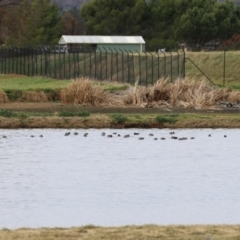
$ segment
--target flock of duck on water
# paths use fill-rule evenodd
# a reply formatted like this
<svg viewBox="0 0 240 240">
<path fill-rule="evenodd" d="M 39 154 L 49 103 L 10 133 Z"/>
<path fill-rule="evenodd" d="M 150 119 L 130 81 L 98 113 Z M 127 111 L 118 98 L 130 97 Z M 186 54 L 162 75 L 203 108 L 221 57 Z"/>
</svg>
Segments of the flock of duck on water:
<svg viewBox="0 0 240 240">
<path fill-rule="evenodd" d="M 116 133 L 117 132 L 115 132 L 111 134 L 106 134 L 104 131 L 103 133 L 102 131 L 101 136 L 105 136 L 109 138 L 112 138 L 114 135 L 118 137 L 121 137 L 121 135 Z M 180 137 L 180 138 L 176 136 L 175 137 L 175 132 L 170 132 L 171 138 L 171 139 L 178 140 L 185 140 L 189 139 L 185 137 Z M 159 139 L 155 137 L 153 136 L 155 135 L 153 133 L 149 133 L 149 134 L 150 137 L 154 137 L 154 138 L 153 139 L 153 140 L 157 140 Z M 127 134 L 123 135 L 123 138 L 127 138 L 131 137 L 130 134 Z M 72 133 L 68 132 L 67 132 L 63 135 L 66 136 L 68 136 Z M 164 137 L 160 137 L 162 138 L 158 138 L 161 140 L 166 140 L 166 138 Z M 133 135 L 140 135 L 140 133 L 134 132 Z M 144 137 L 140 137 L 137 139 L 141 140 L 144 140 Z M 82 136 L 87 137 L 88 135 L 88 133 L 84 133 L 84 135 Z M 74 132 L 73 135 L 78 135 L 78 133 L 76 132 Z M 192 140 L 196 138 L 192 137 L 190 139 Z M 209 134 L 208 137 L 211 137 L 211 134 Z M 225 138 L 228 136 L 224 135 Z"/>
<path fill-rule="evenodd" d="M 175 132 L 170 132 L 171 138 L 171 139 L 178 140 L 186 140 L 189 138 L 184 137 L 180 137 L 180 138 L 175 135 Z M 101 136 L 105 136 L 109 138 L 112 138 L 114 136 L 121 137 L 121 135 L 115 132 L 111 134 L 106 134 L 104 131 L 103 133 L 102 131 Z M 150 138 L 151 137 L 154 137 L 153 139 L 153 140 L 157 140 L 159 139 L 155 137 L 153 133 L 149 133 Z M 127 134 L 123 135 L 123 138 L 129 138 L 131 137 L 130 134 Z M 72 132 L 67 132 L 63 135 L 65 136 L 69 136 L 71 133 Z M 0 138 L 7 138 L 7 136 L 6 135 L 2 135 Z M 140 135 L 140 133 L 134 132 L 133 135 Z M 88 136 L 88 133 L 84 133 L 83 136 L 86 137 Z M 144 140 L 144 137 L 140 137 L 137 139 L 141 140 Z M 160 140 L 166 140 L 166 138 L 165 137 L 161 137 Z M 74 132 L 73 135 L 78 135 L 78 133 L 76 132 Z M 34 135 L 30 135 L 30 137 L 35 137 Z M 192 137 L 190 139 L 192 140 L 196 138 Z M 208 137 L 211 137 L 211 134 L 209 134 Z M 225 138 L 228 136 L 224 135 L 224 139 Z M 38 136 L 41 137 L 43 137 L 43 135 Z"/>
</svg>

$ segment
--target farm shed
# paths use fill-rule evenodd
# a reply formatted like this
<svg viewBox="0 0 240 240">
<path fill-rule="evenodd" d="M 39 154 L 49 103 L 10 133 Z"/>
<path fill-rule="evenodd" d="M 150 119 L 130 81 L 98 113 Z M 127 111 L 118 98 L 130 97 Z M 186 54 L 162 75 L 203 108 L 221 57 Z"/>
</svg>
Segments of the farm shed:
<svg viewBox="0 0 240 240">
<path fill-rule="evenodd" d="M 136 51 L 140 52 L 144 52 L 145 50 L 145 42 L 141 36 L 84 36 L 79 36 L 63 35 L 60 39 L 58 43 L 61 45 L 70 46 L 75 47 L 73 46 L 86 47 L 90 47 L 96 50 L 96 51 L 107 52 L 119 52 L 119 53 L 127 51 L 136 52 Z"/>
</svg>

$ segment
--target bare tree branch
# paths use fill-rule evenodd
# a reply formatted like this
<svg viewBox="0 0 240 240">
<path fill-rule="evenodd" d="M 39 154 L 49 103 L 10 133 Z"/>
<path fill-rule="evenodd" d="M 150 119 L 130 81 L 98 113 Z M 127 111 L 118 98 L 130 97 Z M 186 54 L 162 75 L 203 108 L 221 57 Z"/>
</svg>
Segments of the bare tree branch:
<svg viewBox="0 0 240 240">
<path fill-rule="evenodd" d="M 18 5 L 22 0 L 0 0 L 0 8 L 2 8 L 8 6 Z"/>
</svg>

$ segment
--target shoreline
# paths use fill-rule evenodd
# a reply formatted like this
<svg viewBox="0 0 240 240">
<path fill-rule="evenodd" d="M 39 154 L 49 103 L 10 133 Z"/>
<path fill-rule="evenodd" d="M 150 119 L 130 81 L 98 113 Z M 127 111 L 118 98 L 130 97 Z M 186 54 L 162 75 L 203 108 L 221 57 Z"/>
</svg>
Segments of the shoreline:
<svg viewBox="0 0 240 240">
<path fill-rule="evenodd" d="M 79 129 L 94 128 L 98 129 L 105 128 L 115 129 L 126 128 L 156 128 L 160 129 L 165 128 L 194 128 L 240 128 L 240 109 L 213 109 L 199 110 L 189 109 L 145 108 L 116 108 L 97 107 L 74 105 L 64 105 L 60 103 L 54 103 L 50 102 L 44 103 L 36 103 L 14 102 L 15 103 L 0 104 L 0 128 L 4 129 L 23 128 L 81 128 Z"/>
<path fill-rule="evenodd" d="M 0 239 L 10 240 L 11 239 L 15 239 L 24 240 L 22 239 L 36 240 L 53 239 L 51 240 L 74 239 L 96 240 L 101 239 L 110 240 L 114 239 L 123 240 L 127 239 L 131 240 L 142 239 L 183 239 L 181 240 L 193 239 L 197 240 L 204 239 L 232 239 L 232 240 L 240 238 L 240 225 L 167 225 L 159 225 L 149 224 L 147 225 L 138 225 L 115 227 L 101 227 L 92 225 L 88 225 L 79 227 L 63 228 L 23 228 L 12 230 L 5 228 L 0 231 Z"/>
</svg>

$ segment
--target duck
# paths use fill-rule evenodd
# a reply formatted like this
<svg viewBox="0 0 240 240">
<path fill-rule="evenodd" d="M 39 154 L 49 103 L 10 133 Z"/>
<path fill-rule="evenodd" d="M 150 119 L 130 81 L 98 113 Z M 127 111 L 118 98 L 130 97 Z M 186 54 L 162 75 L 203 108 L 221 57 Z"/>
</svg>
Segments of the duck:
<svg viewBox="0 0 240 240">
<path fill-rule="evenodd" d="M 74 135 L 78 135 L 78 133 L 76 132 L 74 132 Z"/>
<path fill-rule="evenodd" d="M 176 133 L 174 132 L 170 132 L 171 135 L 174 135 Z"/>
<path fill-rule="evenodd" d="M 40 137 L 43 137 L 43 135 L 40 135 Z"/>
<path fill-rule="evenodd" d="M 172 136 L 171 139 L 178 139 L 178 137 Z"/>
<path fill-rule="evenodd" d="M 187 140 L 187 138 L 185 137 L 181 137 L 183 138 L 179 138 L 178 140 Z"/>
<path fill-rule="evenodd" d="M 69 136 L 70 134 L 70 132 L 67 132 L 63 135 L 65 136 Z"/>
<path fill-rule="evenodd" d="M 88 135 L 88 133 L 84 133 L 84 137 L 87 137 Z"/>
<path fill-rule="evenodd" d="M 131 136 L 128 134 L 123 136 L 125 137 L 123 138 L 129 138 Z"/>
<path fill-rule="evenodd" d="M 228 136 L 224 135 L 224 139 L 225 138 Z"/>
<path fill-rule="evenodd" d="M 158 140 L 158 138 L 154 138 L 154 140 Z"/>
<path fill-rule="evenodd" d="M 135 132 L 134 131 L 134 135 L 139 135 L 139 133 Z"/>
<path fill-rule="evenodd" d="M 103 131 L 101 135 L 104 136 L 105 136 L 106 133 L 104 132 Z"/>
<path fill-rule="evenodd" d="M 107 135 L 108 138 L 112 138 L 114 136 L 110 135 Z"/>
<path fill-rule="evenodd" d="M 144 140 L 144 138 L 143 137 L 139 137 L 139 140 Z"/>
<path fill-rule="evenodd" d="M 189 139 L 193 139 L 192 140 L 196 138 L 192 137 Z"/>
<path fill-rule="evenodd" d="M 150 133 L 149 136 L 154 136 L 154 134 Z"/>
<path fill-rule="evenodd" d="M 164 136 L 163 138 L 162 136 L 161 140 L 165 140 Z"/>
</svg>

